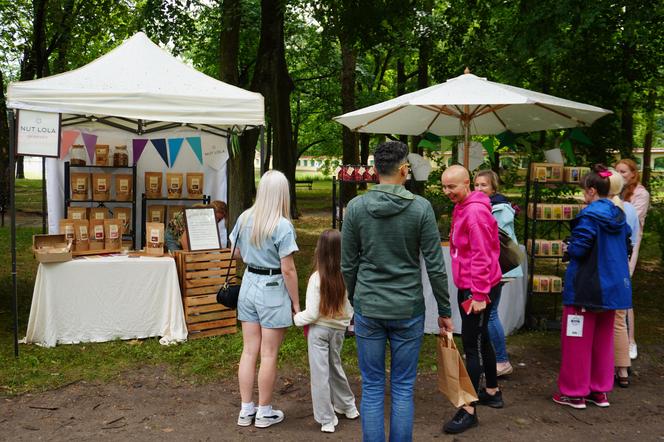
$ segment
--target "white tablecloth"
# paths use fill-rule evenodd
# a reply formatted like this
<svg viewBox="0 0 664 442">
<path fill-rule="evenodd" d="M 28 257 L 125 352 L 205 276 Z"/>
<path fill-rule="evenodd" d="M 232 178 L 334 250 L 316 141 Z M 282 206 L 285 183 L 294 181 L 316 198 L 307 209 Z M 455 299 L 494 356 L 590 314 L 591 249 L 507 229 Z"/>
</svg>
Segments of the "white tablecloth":
<svg viewBox="0 0 664 442">
<path fill-rule="evenodd" d="M 39 264 L 25 341 L 51 347 L 58 343 L 101 342 L 117 339 L 129 339 L 162 336 L 160 343 L 165 344 L 186 340 L 187 332 L 175 263 L 172 258 L 114 256 L 77 259 L 62 263 Z"/>
<path fill-rule="evenodd" d="M 506 335 L 519 328 L 523 325 L 525 318 L 525 311 L 527 287 L 527 277 L 520 277 L 506 283 L 502 288 L 498 313 Z M 426 307 L 425 324 L 425 333 L 440 333 L 437 322 L 438 316 L 437 305 L 427 275 L 423 260 L 421 260 L 423 289 Z M 446 270 L 448 277 L 448 287 L 455 333 L 461 333 L 461 319 L 458 307 L 457 296 L 457 289 L 453 281 L 449 246 L 442 246 Z M 521 266 L 524 275 L 528 275 L 527 259 L 524 259 Z M 525 257 L 525 246 L 520 247 Z"/>
</svg>

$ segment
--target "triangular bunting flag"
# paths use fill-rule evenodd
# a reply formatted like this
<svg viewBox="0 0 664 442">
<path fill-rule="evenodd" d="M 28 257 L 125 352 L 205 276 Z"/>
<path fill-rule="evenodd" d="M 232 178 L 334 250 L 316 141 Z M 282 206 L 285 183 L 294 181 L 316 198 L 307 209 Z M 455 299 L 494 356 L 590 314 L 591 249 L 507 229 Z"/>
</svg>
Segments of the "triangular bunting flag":
<svg viewBox="0 0 664 442">
<path fill-rule="evenodd" d="M 81 132 L 77 131 L 62 131 L 61 140 L 60 159 L 64 159 L 69 152 L 71 147 Z"/>
<path fill-rule="evenodd" d="M 159 154 L 162 158 L 167 167 L 168 167 L 168 157 L 167 152 L 166 139 L 152 139 L 150 140 Z"/>
<path fill-rule="evenodd" d="M 132 148 L 133 156 L 133 162 L 132 164 L 136 165 L 142 154 L 149 140 L 147 139 L 133 139 L 132 142 L 133 150 Z"/>
<path fill-rule="evenodd" d="M 173 167 L 181 148 L 182 144 L 184 140 L 183 138 L 169 138 L 168 141 L 169 159 L 170 163 L 169 167 Z"/>
<path fill-rule="evenodd" d="M 93 164 L 94 158 L 95 148 L 97 139 L 97 135 L 86 133 L 82 133 L 82 136 L 84 144 L 88 153 L 88 164 Z"/>
<path fill-rule="evenodd" d="M 195 154 L 199 161 L 202 166 L 203 164 L 203 156 L 201 142 L 201 137 L 187 137 L 187 140 L 192 150 Z"/>
</svg>

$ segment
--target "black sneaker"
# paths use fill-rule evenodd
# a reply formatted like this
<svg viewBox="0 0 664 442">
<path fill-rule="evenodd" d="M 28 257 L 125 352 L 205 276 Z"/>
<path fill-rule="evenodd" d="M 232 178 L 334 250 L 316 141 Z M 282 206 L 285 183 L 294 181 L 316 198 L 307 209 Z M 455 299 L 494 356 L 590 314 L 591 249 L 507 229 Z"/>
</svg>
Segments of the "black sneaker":
<svg viewBox="0 0 664 442">
<path fill-rule="evenodd" d="M 468 413 L 462 406 L 451 420 L 444 424 L 443 429 L 444 433 L 455 434 L 461 433 L 469 429 L 478 425 L 477 413 L 473 414 Z"/>
<path fill-rule="evenodd" d="M 489 394 L 484 388 L 479 391 L 478 396 L 478 404 L 488 406 L 492 408 L 503 408 L 504 404 L 501 391 L 497 391 L 494 395 Z"/>
</svg>

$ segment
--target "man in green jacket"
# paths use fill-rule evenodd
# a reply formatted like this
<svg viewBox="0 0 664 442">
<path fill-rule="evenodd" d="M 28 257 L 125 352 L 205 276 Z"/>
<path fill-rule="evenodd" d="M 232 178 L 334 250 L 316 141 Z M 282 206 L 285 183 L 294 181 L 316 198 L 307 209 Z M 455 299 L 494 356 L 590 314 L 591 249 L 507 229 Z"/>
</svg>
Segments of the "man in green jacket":
<svg viewBox="0 0 664 442">
<path fill-rule="evenodd" d="M 390 441 L 411 441 L 414 410 L 413 394 L 420 348 L 424 331 L 425 309 L 421 277 L 420 254 L 423 256 L 431 286 L 438 305 L 440 332 L 452 331 L 448 290 L 440 239 L 434 212 L 427 200 L 408 191 L 403 187 L 408 175 L 407 147 L 403 142 L 391 141 L 380 144 L 373 155 L 380 184 L 374 186 L 365 194 L 354 199 L 348 204 L 342 228 L 342 272 L 350 299 L 355 311 L 355 330 L 362 381 L 361 418 L 364 441 L 384 441 L 385 342 L 390 341 L 391 361 L 391 392 Z"/>
</svg>

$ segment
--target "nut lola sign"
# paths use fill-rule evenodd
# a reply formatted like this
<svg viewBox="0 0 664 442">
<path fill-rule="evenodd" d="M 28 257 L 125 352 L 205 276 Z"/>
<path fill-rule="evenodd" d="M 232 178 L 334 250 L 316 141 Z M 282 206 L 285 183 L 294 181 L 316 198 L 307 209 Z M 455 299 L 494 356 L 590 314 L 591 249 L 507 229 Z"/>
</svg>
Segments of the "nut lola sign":
<svg viewBox="0 0 664 442">
<path fill-rule="evenodd" d="M 60 114 L 23 110 L 18 112 L 17 137 L 17 155 L 52 157 L 58 157 L 60 148 Z"/>
</svg>

